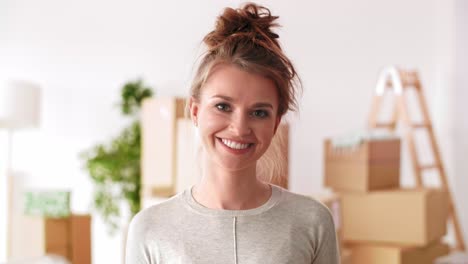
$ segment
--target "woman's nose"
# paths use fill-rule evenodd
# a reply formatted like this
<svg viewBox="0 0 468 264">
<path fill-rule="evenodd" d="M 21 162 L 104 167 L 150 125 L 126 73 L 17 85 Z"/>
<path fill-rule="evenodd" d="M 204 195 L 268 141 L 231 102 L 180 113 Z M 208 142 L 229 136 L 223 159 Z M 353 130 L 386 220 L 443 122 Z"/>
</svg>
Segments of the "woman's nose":
<svg viewBox="0 0 468 264">
<path fill-rule="evenodd" d="M 232 116 L 232 118 L 230 126 L 231 130 L 238 136 L 242 136 L 249 135 L 252 131 L 249 122 L 248 117 L 242 114 L 236 114 Z"/>
</svg>

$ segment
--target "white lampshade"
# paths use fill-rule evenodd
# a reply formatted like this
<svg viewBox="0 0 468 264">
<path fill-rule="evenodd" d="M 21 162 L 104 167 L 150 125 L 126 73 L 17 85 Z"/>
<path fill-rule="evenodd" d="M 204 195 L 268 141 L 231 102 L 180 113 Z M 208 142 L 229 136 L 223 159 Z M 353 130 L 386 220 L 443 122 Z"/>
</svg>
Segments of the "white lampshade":
<svg viewBox="0 0 468 264">
<path fill-rule="evenodd" d="M 14 130 L 18 129 L 31 128 L 39 126 L 40 104 L 40 90 L 39 86 L 33 83 L 22 81 L 12 81 L 4 83 L 0 83 L 0 129 Z M 6 177 L 0 172 L 0 262 L 3 263 L 8 255 L 7 246 L 9 239 L 9 223 L 11 220 L 11 209 L 9 209 L 11 203 L 10 190 L 11 187 L 9 177 L 12 176 L 11 171 L 11 150 L 12 146 L 11 137 L 11 132 L 9 137 L 7 163 L 7 172 Z"/>
<path fill-rule="evenodd" d="M 24 81 L 9 81 L 11 82 L 4 83 L 0 85 L 0 128 L 15 129 L 30 128 L 39 126 L 40 102 L 40 87 L 36 84 Z"/>
</svg>

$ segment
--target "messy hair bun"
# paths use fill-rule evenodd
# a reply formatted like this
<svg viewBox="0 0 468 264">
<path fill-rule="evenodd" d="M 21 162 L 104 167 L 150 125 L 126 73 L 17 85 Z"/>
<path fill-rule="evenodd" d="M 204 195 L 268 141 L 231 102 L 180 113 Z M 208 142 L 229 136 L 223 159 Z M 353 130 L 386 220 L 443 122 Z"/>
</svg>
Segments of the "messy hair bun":
<svg viewBox="0 0 468 264">
<path fill-rule="evenodd" d="M 279 37 L 272 29 L 280 26 L 276 21 L 279 16 L 272 16 L 269 9 L 253 3 L 248 3 L 237 9 L 226 8 L 223 12 L 217 19 L 215 29 L 206 35 L 203 40 L 207 47 L 207 51 L 203 56 L 192 84 L 191 91 L 191 95 L 195 100 L 199 99 L 201 89 L 209 76 L 214 66 L 220 63 L 225 63 L 235 65 L 246 71 L 260 74 L 274 81 L 278 92 L 279 101 L 278 114 L 280 116 L 284 115 L 288 110 L 297 110 L 297 92 L 300 87 L 300 81 L 294 68 L 291 62 L 285 55 L 282 50 L 278 41 Z"/>
<path fill-rule="evenodd" d="M 274 22 L 279 16 L 272 16 L 270 12 L 267 8 L 261 7 L 251 3 L 246 5 L 241 9 L 226 8 L 223 13 L 216 22 L 215 30 L 209 33 L 204 39 L 205 44 L 209 47 L 210 50 L 215 50 L 227 41 L 250 41 L 268 48 L 273 45 L 279 48 L 277 40 L 280 37 L 275 33 L 271 31 L 271 27 L 277 27 L 280 25 Z M 261 45 L 263 44 L 271 44 L 269 45 Z"/>
</svg>

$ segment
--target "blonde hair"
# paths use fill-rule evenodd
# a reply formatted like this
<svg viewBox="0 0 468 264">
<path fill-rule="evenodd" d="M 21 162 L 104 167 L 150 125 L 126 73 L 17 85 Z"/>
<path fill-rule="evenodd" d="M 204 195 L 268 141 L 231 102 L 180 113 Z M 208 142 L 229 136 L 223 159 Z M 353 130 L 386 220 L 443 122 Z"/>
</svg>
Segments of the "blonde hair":
<svg viewBox="0 0 468 264">
<path fill-rule="evenodd" d="M 203 87 L 215 66 L 222 64 L 234 65 L 248 72 L 259 74 L 273 81 L 276 87 L 279 102 L 277 116 L 281 117 L 289 110 L 298 111 L 298 95 L 302 90 L 301 81 L 292 63 L 284 53 L 278 41 L 279 36 L 271 30 L 279 25 L 276 21 L 279 16 L 272 16 L 268 8 L 252 3 L 247 3 L 238 9 L 226 8 L 216 20 L 215 29 L 206 35 L 203 40 L 208 50 L 202 56 L 191 85 L 190 92 L 191 97 L 198 102 Z M 287 131 L 281 135 L 276 134 L 270 147 L 257 163 L 257 176 L 262 180 L 287 187 L 287 155 Z"/>
<path fill-rule="evenodd" d="M 283 52 L 278 41 L 279 36 L 270 29 L 279 26 L 275 21 L 279 16 L 272 16 L 269 9 L 252 3 L 248 3 L 239 9 L 226 8 L 217 19 L 215 29 L 206 35 L 203 40 L 207 47 L 207 51 L 202 57 L 191 86 L 190 93 L 191 97 L 198 101 L 203 86 L 216 65 L 224 63 L 234 65 L 246 71 L 259 74 L 272 80 L 275 84 L 279 97 L 278 116 L 282 116 L 289 110 L 297 111 L 298 107 L 297 94 L 302 89 L 300 80 L 292 63 Z"/>
</svg>

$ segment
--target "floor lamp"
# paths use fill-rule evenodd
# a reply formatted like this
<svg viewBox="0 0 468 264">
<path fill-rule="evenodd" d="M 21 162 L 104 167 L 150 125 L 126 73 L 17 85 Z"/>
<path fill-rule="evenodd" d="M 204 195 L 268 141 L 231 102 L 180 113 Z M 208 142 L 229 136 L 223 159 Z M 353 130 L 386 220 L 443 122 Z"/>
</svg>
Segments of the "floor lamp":
<svg viewBox="0 0 468 264">
<path fill-rule="evenodd" d="M 33 83 L 22 81 L 10 81 L 0 85 L 0 130 L 6 130 L 8 138 L 7 147 L 0 146 L 0 151 L 7 150 L 6 165 L 6 173 L 0 172 L 0 239 L 0 262 L 5 262 L 9 254 L 9 245 L 11 238 L 11 229 L 9 226 L 11 216 L 12 178 L 13 174 L 12 163 L 12 135 L 14 131 L 22 129 L 37 127 L 39 124 L 40 100 L 40 90 L 39 86 Z"/>
</svg>

